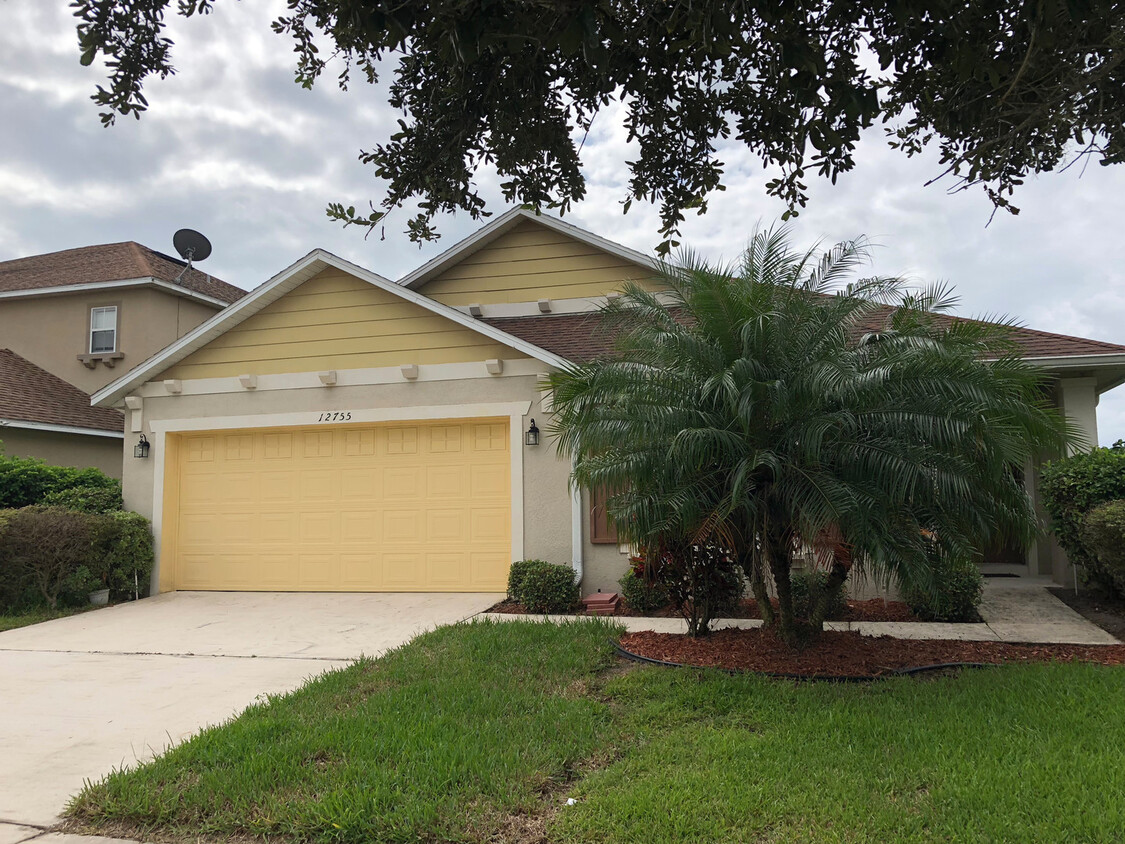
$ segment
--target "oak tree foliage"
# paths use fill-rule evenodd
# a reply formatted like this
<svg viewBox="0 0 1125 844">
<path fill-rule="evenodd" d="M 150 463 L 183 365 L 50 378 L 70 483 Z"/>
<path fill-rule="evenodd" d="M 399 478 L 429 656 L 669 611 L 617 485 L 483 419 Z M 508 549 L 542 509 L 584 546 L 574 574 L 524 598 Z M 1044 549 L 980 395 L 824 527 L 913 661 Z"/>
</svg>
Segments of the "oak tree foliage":
<svg viewBox="0 0 1125 844">
<path fill-rule="evenodd" d="M 333 203 L 328 214 L 350 224 L 377 226 L 387 211 L 413 199 L 422 211 L 407 223 L 412 240 L 433 238 L 433 215 L 461 210 L 476 218 L 488 215 L 472 177 L 485 164 L 496 170 L 507 202 L 565 211 L 586 192 L 579 158 L 585 134 L 608 103 L 622 101 L 637 151 L 622 200 L 626 211 L 635 198 L 659 205 L 667 252 L 687 211 L 705 212 L 709 195 L 724 188 L 718 145 L 734 138 L 777 175 L 766 187 L 795 213 L 806 204 L 809 176 L 835 179 L 852 168 L 862 130 L 881 123 L 892 146 L 909 156 L 936 144 L 951 191 L 981 186 L 996 206 L 1014 211 L 1012 192 L 1029 174 L 1047 172 L 1087 154 L 1108 165 L 1125 159 L 1125 9 L 1116 0 L 667 0 L 290 0 L 272 29 L 293 41 L 297 82 L 309 88 L 327 73 L 341 85 L 390 77 L 389 103 L 402 114 L 397 131 L 360 156 L 388 186 L 369 214 Z M 105 123 L 146 110 L 145 82 L 174 72 L 165 16 L 210 14 L 217 0 L 74 0 L 82 62 L 89 65 L 100 55 L 108 61 L 109 80 L 94 96 Z"/>
</svg>

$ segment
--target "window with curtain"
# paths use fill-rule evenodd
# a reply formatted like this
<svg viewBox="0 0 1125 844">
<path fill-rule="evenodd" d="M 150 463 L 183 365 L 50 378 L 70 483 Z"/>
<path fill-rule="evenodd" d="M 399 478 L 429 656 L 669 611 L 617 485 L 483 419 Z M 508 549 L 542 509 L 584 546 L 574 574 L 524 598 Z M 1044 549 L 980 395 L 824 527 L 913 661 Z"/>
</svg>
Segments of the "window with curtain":
<svg viewBox="0 0 1125 844">
<path fill-rule="evenodd" d="M 91 309 L 90 328 L 90 346 L 89 350 L 91 354 L 108 353 L 116 352 L 117 310 L 116 306 L 98 307 Z"/>
</svg>

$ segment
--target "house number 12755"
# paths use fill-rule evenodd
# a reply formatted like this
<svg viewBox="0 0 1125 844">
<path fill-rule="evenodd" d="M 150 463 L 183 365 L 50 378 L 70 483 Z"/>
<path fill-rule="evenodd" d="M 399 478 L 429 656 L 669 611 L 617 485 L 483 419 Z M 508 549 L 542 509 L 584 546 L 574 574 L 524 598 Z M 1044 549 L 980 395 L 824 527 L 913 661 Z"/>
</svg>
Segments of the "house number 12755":
<svg viewBox="0 0 1125 844">
<path fill-rule="evenodd" d="M 350 411 L 346 411 L 344 412 L 327 412 L 321 413 L 318 419 L 318 422 L 344 422 L 352 420 L 352 415 Z"/>
</svg>

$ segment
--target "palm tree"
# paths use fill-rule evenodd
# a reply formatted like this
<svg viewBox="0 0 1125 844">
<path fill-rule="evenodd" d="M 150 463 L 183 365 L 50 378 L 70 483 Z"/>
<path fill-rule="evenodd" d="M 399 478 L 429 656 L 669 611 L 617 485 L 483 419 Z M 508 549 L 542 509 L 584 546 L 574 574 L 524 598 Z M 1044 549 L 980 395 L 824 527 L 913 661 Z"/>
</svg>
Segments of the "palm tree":
<svg viewBox="0 0 1125 844">
<path fill-rule="evenodd" d="M 767 622 L 792 643 L 821 628 L 826 607 L 815 607 L 805 628 L 794 616 L 789 577 L 796 553 L 811 547 L 825 554 L 831 585 L 842 584 L 853 568 L 882 582 L 932 589 L 932 552 L 970 555 L 1000 536 L 1029 542 L 1037 529 L 1034 510 L 1013 469 L 1041 450 L 1062 450 L 1067 426 L 1044 398 L 1040 373 L 1020 359 L 1008 323 L 955 319 L 944 314 L 956 301 L 942 286 L 912 292 L 899 278 L 850 279 L 869 256 L 865 240 L 842 242 L 823 252 L 793 250 L 785 229 L 756 232 L 738 267 L 714 268 L 689 256 L 681 265 L 662 267 L 661 293 L 633 283 L 605 309 L 605 327 L 616 338 L 612 355 L 553 374 L 554 435 L 560 452 L 574 459 L 573 483 L 616 491 L 607 504 L 621 536 L 643 550 L 721 547 L 740 563 Z M 770 580 L 778 598 L 776 614 L 767 599 Z M 706 633 L 708 619 L 701 618 L 690 633 Z"/>
</svg>

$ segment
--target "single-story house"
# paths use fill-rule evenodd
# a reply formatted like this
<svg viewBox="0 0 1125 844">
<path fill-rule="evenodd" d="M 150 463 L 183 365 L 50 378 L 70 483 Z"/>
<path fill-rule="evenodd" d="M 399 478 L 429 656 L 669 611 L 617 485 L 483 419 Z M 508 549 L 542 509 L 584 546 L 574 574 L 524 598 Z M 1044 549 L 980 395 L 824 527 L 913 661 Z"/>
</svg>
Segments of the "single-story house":
<svg viewBox="0 0 1125 844">
<path fill-rule="evenodd" d="M 397 282 L 317 249 L 94 395 L 94 405 L 126 411 L 127 455 L 141 435 L 151 444 L 147 457 L 125 459 L 124 490 L 127 507 L 152 517 L 159 547 L 154 590 L 503 591 L 510 561 L 532 557 L 574 564 L 585 592 L 614 590 L 627 562 L 596 503 L 568 486 L 569 466 L 537 432 L 551 420 L 551 397 L 539 389 L 545 373 L 603 350 L 595 312 L 626 280 L 651 278 L 655 265 L 651 258 L 553 218 L 513 209 Z M 1052 376 L 1058 403 L 1096 441 L 1097 396 L 1125 380 L 1125 346 L 1022 329 L 1017 335 L 1027 354 Z M 1066 577 L 1066 559 L 1046 539 L 1012 563 L 1020 572 Z M 1029 465 L 1024 472 L 1033 491 L 1037 468 Z"/>
<path fill-rule="evenodd" d="M 0 357 L 0 436 L 6 455 L 39 457 L 52 464 L 98 468 L 119 479 L 122 473 L 123 416 L 116 410 L 90 407 L 90 395 L 243 296 L 246 292 L 183 262 L 132 241 L 75 248 L 0 262 L 0 346 L 9 351 Z"/>
</svg>

